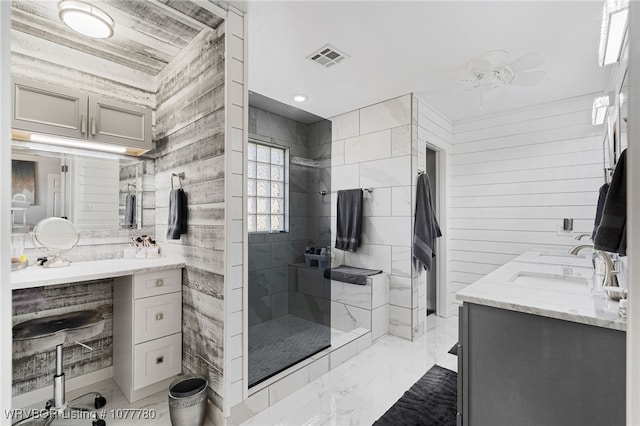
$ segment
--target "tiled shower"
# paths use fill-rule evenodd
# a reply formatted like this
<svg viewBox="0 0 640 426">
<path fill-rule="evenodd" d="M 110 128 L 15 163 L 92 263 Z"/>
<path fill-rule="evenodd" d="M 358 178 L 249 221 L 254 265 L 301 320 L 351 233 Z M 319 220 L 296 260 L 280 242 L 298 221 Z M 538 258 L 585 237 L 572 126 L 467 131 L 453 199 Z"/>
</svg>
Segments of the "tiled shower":
<svg viewBox="0 0 640 426">
<path fill-rule="evenodd" d="M 260 158 L 249 153 L 249 169 L 256 168 L 256 183 L 250 183 L 249 194 L 254 193 L 256 201 L 249 201 L 249 215 L 254 214 L 259 223 L 249 220 L 250 227 L 257 227 L 249 231 L 248 263 L 249 267 L 249 313 L 249 356 L 248 360 L 249 386 L 256 385 L 292 365 L 326 348 L 331 344 L 329 280 L 319 279 L 317 285 L 320 298 L 297 291 L 297 267 L 304 268 L 305 250 L 309 247 L 328 247 L 331 239 L 330 195 L 331 191 L 331 122 L 309 114 L 281 113 L 284 105 L 252 93 L 250 97 L 249 122 L 249 143 L 254 144 L 261 152 Z M 265 169 L 270 167 L 274 170 L 269 176 L 277 180 L 284 164 L 285 179 L 284 183 L 288 190 L 282 206 L 279 199 L 267 202 L 260 176 L 266 176 Z M 264 232 L 267 209 L 274 217 L 284 208 L 288 214 L 288 224 L 284 224 L 284 232 Z M 268 188 L 273 196 L 281 187 L 277 182 Z M 279 217 L 269 224 L 280 226 Z M 273 158 L 274 164 L 266 164 L 266 158 Z M 279 160 L 283 148 L 285 153 L 284 161 Z M 258 106 L 252 105 L 252 99 L 257 99 Z M 273 150 L 272 156 L 266 156 L 268 150 Z"/>
</svg>

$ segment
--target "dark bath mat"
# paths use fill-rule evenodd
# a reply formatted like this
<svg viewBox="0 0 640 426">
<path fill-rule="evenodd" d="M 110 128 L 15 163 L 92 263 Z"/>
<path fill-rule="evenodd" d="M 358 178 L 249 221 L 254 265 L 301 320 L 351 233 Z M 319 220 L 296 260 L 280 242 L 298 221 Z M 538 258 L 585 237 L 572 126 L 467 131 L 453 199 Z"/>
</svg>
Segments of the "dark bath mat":
<svg viewBox="0 0 640 426">
<path fill-rule="evenodd" d="M 451 354 L 452 354 L 456 356 L 458 355 L 458 345 L 457 343 L 447 352 Z"/>
<path fill-rule="evenodd" d="M 455 426 L 457 411 L 457 373 L 442 367 L 435 365 L 407 391 L 403 395 L 389 410 L 373 424 L 377 426 Z"/>
</svg>

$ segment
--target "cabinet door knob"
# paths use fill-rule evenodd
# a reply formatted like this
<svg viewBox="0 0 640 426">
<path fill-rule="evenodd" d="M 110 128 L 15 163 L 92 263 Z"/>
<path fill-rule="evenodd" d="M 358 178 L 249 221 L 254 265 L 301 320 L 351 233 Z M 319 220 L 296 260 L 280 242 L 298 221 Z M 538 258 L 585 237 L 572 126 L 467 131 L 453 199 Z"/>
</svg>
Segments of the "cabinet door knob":
<svg viewBox="0 0 640 426">
<path fill-rule="evenodd" d="M 155 283 L 156 287 L 162 287 L 164 284 L 164 280 L 161 278 L 157 279 L 156 279 Z"/>
<path fill-rule="evenodd" d="M 164 357 L 162 356 L 160 356 L 156 358 L 156 364 L 162 364 L 164 360 Z"/>
<path fill-rule="evenodd" d="M 157 313 L 155 317 L 157 322 L 158 321 L 163 320 L 163 313 L 161 312 L 162 313 Z"/>
</svg>

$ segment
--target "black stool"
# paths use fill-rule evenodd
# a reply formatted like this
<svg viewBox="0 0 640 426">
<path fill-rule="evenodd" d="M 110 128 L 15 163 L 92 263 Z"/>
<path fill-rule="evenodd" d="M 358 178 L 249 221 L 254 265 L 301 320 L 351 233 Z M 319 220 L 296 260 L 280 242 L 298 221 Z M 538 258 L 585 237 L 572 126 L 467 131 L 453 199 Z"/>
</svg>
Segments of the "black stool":
<svg viewBox="0 0 640 426">
<path fill-rule="evenodd" d="M 59 419 L 63 422 L 72 417 L 64 414 L 73 411 L 89 411 L 93 426 L 105 426 L 106 422 L 98 416 L 96 411 L 75 405 L 80 400 L 90 395 L 95 395 L 94 407 L 98 409 L 106 405 L 106 399 L 100 394 L 93 391 L 65 403 L 65 378 L 63 370 L 63 344 L 77 342 L 92 337 L 101 333 L 104 327 L 104 318 L 97 311 L 87 310 L 39 318 L 19 323 L 13 327 L 14 350 L 32 352 L 45 350 L 53 346 L 56 346 L 56 371 L 53 382 L 53 399 L 47 401 L 45 408 L 50 411 L 43 426 L 49 426 Z M 16 422 L 13 426 L 30 424 L 36 418 L 30 417 Z"/>
</svg>

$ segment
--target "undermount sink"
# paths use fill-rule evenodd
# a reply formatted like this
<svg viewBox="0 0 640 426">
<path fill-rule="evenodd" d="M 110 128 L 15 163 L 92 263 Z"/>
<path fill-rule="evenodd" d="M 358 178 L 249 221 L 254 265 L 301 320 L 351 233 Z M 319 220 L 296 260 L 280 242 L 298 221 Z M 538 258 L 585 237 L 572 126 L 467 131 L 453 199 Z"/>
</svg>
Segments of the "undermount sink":
<svg viewBox="0 0 640 426">
<path fill-rule="evenodd" d="M 513 283 L 529 287 L 536 287 L 561 286 L 567 290 L 567 286 L 580 290 L 588 291 L 589 287 L 590 279 L 584 277 L 549 273 L 521 271 L 514 275 L 509 281 Z"/>
<path fill-rule="evenodd" d="M 520 256 L 517 260 L 521 262 L 549 264 L 556 265 L 562 265 L 576 267 L 592 267 L 591 254 L 580 253 L 577 255 L 573 255 L 567 252 L 555 251 L 530 251 Z"/>
<path fill-rule="evenodd" d="M 585 256 L 581 254 L 575 255 L 569 254 L 571 253 L 557 252 L 540 252 L 535 254 L 538 256 L 545 257 L 552 257 L 556 258 L 559 257 L 574 258 L 572 259 L 579 258 L 586 258 Z"/>
</svg>

